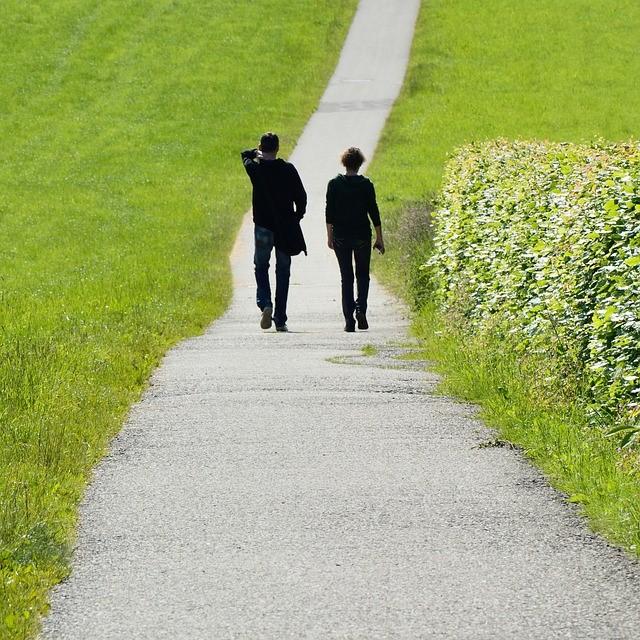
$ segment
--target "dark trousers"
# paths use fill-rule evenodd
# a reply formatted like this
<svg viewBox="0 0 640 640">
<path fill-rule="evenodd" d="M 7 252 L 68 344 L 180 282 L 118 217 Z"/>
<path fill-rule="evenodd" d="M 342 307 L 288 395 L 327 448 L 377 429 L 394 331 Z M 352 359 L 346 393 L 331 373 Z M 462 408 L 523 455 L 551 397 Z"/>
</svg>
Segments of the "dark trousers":
<svg viewBox="0 0 640 640">
<path fill-rule="evenodd" d="M 334 249 L 339 265 L 341 276 L 342 298 L 342 310 L 346 319 L 352 319 L 355 310 L 366 314 L 370 278 L 369 274 L 371 253 L 371 237 L 365 238 L 333 238 Z M 357 297 L 354 301 L 354 264 L 355 266 L 355 277 L 357 292 Z"/>
<path fill-rule="evenodd" d="M 270 258 L 274 247 L 274 235 L 272 231 L 256 225 L 254 233 L 255 243 L 254 261 L 257 290 L 256 297 L 257 306 L 262 310 L 266 307 L 273 307 L 269 277 Z M 273 317 L 276 326 L 283 326 L 287 320 L 286 308 L 287 304 L 290 275 L 291 257 L 276 248 L 275 252 L 276 260 L 276 282 L 275 305 Z"/>
</svg>

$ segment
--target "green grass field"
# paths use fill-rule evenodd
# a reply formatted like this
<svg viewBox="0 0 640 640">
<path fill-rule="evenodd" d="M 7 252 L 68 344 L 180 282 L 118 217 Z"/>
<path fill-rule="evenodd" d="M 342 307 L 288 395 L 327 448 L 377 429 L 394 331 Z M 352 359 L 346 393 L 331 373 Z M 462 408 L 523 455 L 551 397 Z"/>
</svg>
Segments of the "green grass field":
<svg viewBox="0 0 640 640">
<path fill-rule="evenodd" d="M 389 119 L 369 173 L 376 182 L 387 228 L 394 231 L 405 206 L 430 200 L 440 187 L 444 164 L 455 149 L 467 142 L 503 137 L 509 139 L 539 139 L 580 142 L 600 137 L 614 142 L 640 135 L 640 62 L 635 43 L 640 24 L 640 4 L 634 0 L 538 0 L 528 3 L 517 0 L 424 0 L 419 18 L 410 64 L 400 98 Z M 378 274 L 396 291 L 407 266 L 403 249 L 390 243 L 384 260 L 377 260 Z"/>
<path fill-rule="evenodd" d="M 235 0 L 168 0 L 133 2 L 129 0 L 48 0 L 37 4 L 4 0 L 0 25 L 0 131 L 3 159 L 0 172 L 0 638 L 23 638 L 34 632 L 50 586 L 65 575 L 78 502 L 93 464 L 99 459 L 163 352 L 180 338 L 199 331 L 224 310 L 231 292 L 227 257 L 242 215 L 250 203 L 250 192 L 238 154 L 268 128 L 280 132 L 284 155 L 290 150 L 332 72 L 356 2 L 323 0 Z"/>
<path fill-rule="evenodd" d="M 584 142 L 600 137 L 614 141 L 640 137 L 640 57 L 637 53 L 636 36 L 640 29 L 640 4 L 634 0 L 537 0 L 528 4 L 517 0 L 430 0 L 423 3 L 409 69 L 400 101 L 395 106 L 369 173 L 375 181 L 382 206 L 383 223 L 389 231 L 387 254 L 376 262 L 377 274 L 395 290 L 410 298 L 423 296 L 419 304 L 428 303 L 418 267 L 429 254 L 428 212 L 440 186 L 445 161 L 462 143 L 497 138 Z M 600 432 L 586 432 L 577 394 L 547 394 L 536 382 L 535 366 L 518 361 L 504 346 L 480 337 L 475 340 L 428 305 L 415 321 L 427 358 L 437 361 L 447 391 L 479 403 L 488 422 L 500 428 L 503 437 L 518 442 L 564 491 L 588 513 L 595 528 L 636 553 L 640 552 L 639 517 L 636 507 L 640 486 L 637 457 L 622 457 Z"/>
<path fill-rule="evenodd" d="M 386 188 L 390 203 L 423 199 L 439 188 L 445 160 L 455 148 L 467 142 L 503 137 L 513 139 L 543 139 L 580 142 L 600 137 L 613 141 L 640 135 L 640 63 L 636 43 L 640 20 L 640 4 L 634 0 L 538 0 L 528 3 L 517 0 L 430 0 L 423 2 L 412 52 L 412 57 L 401 99 L 393 111 L 370 173 Z"/>
</svg>

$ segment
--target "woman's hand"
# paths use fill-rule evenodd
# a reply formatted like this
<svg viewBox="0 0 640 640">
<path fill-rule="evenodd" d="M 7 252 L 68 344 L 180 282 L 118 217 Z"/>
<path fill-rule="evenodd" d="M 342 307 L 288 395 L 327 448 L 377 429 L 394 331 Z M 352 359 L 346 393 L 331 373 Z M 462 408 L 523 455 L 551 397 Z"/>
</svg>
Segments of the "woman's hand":
<svg viewBox="0 0 640 640">
<path fill-rule="evenodd" d="M 332 250 L 334 249 L 333 230 L 333 225 L 328 223 L 327 223 L 326 227 L 327 231 L 327 244 L 328 248 Z"/>
<path fill-rule="evenodd" d="M 373 246 L 373 248 L 378 250 L 380 254 L 384 254 L 385 253 L 385 249 L 384 242 L 382 238 L 377 238 Z"/>
</svg>

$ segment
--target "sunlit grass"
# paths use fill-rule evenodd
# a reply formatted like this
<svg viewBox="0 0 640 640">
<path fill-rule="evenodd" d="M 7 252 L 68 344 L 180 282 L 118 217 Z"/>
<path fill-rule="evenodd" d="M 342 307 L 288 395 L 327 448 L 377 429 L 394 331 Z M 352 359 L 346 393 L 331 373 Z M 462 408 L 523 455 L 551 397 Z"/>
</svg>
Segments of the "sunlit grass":
<svg viewBox="0 0 640 640">
<path fill-rule="evenodd" d="M 47 588 L 65 575 L 78 502 L 89 474 L 165 349 L 180 338 L 199 331 L 224 310 L 232 291 L 227 257 L 241 218 L 251 201 L 238 153 L 268 128 L 279 131 L 285 156 L 311 113 L 334 66 L 356 1 L 182 1 L 66 0 L 31 3 L 5 0 L 0 21 L 0 128 L 2 151 L 0 180 L 0 638 L 23 638 L 34 631 L 38 614 L 45 609 Z"/>
<path fill-rule="evenodd" d="M 379 350 L 378 349 L 375 345 L 369 344 L 365 344 L 361 349 L 363 356 L 375 356 L 377 355 Z"/>
<path fill-rule="evenodd" d="M 502 438 L 523 448 L 525 454 L 540 466 L 555 486 L 566 495 L 568 501 L 579 505 L 581 511 L 587 515 L 593 528 L 635 554 L 640 555 L 640 468 L 635 455 L 621 456 L 614 442 L 604 437 L 602 431 L 589 426 L 584 406 L 569 382 L 562 390 L 557 385 L 551 389 L 544 381 L 545 374 L 554 364 L 537 356 L 523 356 L 510 350 L 508 344 L 498 343 L 489 335 L 470 336 L 454 319 L 445 317 L 428 304 L 415 319 L 414 327 L 421 341 L 423 357 L 435 363 L 434 368 L 444 376 L 439 390 L 481 405 L 481 417 L 489 424 L 497 428 Z"/>
<path fill-rule="evenodd" d="M 503 137 L 510 139 L 543 139 L 580 142 L 602 137 L 613 142 L 640 136 L 640 62 L 636 40 L 640 29 L 640 4 L 635 0 L 537 0 L 531 3 L 520 0 L 425 0 L 421 9 L 409 69 L 400 99 L 394 108 L 369 172 L 375 181 L 385 226 L 393 230 L 401 209 L 414 202 L 428 202 L 440 187 L 444 163 L 454 149 L 467 142 Z M 402 268 L 402 246 L 387 241 L 387 254 L 376 262 L 378 273 L 391 284 L 401 276 L 393 273 Z"/>
</svg>

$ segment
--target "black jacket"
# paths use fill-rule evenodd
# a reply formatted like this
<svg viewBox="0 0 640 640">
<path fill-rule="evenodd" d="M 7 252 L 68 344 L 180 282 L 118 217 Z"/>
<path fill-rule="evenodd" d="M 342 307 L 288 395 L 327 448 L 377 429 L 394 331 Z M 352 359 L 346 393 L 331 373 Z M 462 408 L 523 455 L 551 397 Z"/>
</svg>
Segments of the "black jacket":
<svg viewBox="0 0 640 640">
<path fill-rule="evenodd" d="M 269 160 L 261 160 L 257 158 L 257 149 L 252 149 L 241 152 L 243 164 L 251 180 L 253 187 L 252 203 L 253 213 L 253 221 L 257 225 L 273 231 L 275 247 L 291 256 L 308 252 L 300 225 L 300 221 L 306 212 L 307 196 L 298 173 L 292 164 L 281 159 Z"/>
<path fill-rule="evenodd" d="M 256 148 L 241 152 L 243 164 L 251 180 L 253 187 L 252 205 L 254 224 L 276 232 L 276 224 L 275 215 L 290 216 L 299 221 L 306 213 L 307 196 L 299 175 L 293 164 L 282 159 L 268 160 L 258 160 Z"/>
<path fill-rule="evenodd" d="M 334 236 L 338 238 L 366 238 L 371 236 L 371 227 L 369 223 L 369 217 L 375 228 L 381 224 L 380 216 L 373 183 L 366 177 L 361 175 L 348 176 L 340 174 L 328 182 L 326 198 L 326 223 L 333 225 Z"/>
</svg>

